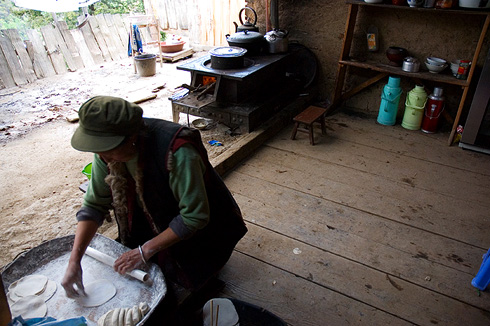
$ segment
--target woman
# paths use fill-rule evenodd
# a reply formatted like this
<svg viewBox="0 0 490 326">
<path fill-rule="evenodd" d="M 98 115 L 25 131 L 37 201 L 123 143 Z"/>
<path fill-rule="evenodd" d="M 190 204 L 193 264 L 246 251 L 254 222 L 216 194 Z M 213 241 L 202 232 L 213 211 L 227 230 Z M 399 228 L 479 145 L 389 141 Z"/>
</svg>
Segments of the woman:
<svg viewBox="0 0 490 326">
<path fill-rule="evenodd" d="M 198 132 L 167 121 L 142 117 L 142 110 L 139 106 L 116 97 L 98 96 L 86 101 L 79 110 L 79 126 L 72 137 L 71 144 L 76 150 L 95 153 L 92 165 L 92 177 L 81 208 L 77 214 L 78 223 L 73 247 L 62 284 L 68 296 L 73 297 L 83 294 L 81 259 L 87 247 L 104 219 L 110 219 L 109 210 L 113 209 L 117 221 L 120 242 L 132 249 L 119 257 L 114 264 L 114 269 L 121 274 L 142 266 L 151 259 L 161 267 L 166 277 L 192 291 L 198 290 L 225 265 L 237 243 L 247 231 L 239 209 L 230 192 L 212 167 Z"/>
</svg>

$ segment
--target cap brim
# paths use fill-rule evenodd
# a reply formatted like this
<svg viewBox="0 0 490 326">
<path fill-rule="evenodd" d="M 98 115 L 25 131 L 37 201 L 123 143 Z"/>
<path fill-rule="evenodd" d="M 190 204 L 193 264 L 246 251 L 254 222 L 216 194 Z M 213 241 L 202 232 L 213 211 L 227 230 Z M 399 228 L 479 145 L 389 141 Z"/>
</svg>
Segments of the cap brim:
<svg viewBox="0 0 490 326">
<path fill-rule="evenodd" d="M 111 150 L 115 148 L 121 144 L 125 138 L 125 136 L 106 136 L 108 137 L 90 135 L 84 132 L 83 128 L 78 127 L 74 133 L 71 139 L 71 144 L 74 149 L 85 152 L 91 152 L 98 153 L 107 151 Z"/>
</svg>

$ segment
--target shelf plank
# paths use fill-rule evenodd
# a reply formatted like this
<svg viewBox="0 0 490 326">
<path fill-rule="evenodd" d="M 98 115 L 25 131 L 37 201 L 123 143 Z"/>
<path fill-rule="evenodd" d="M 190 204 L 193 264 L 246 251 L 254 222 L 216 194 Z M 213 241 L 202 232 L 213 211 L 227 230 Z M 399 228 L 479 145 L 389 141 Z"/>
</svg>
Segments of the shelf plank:
<svg viewBox="0 0 490 326">
<path fill-rule="evenodd" d="M 462 8 L 458 7 L 457 9 L 444 9 L 438 8 L 410 7 L 407 5 L 394 5 L 390 3 L 367 3 L 362 0 L 346 0 L 346 4 L 363 5 L 373 7 L 393 9 L 408 10 L 424 11 L 429 12 L 433 12 L 437 11 L 438 12 L 458 14 L 479 15 L 490 15 L 490 9 L 482 9 Z"/>
<path fill-rule="evenodd" d="M 406 72 L 401 69 L 401 67 L 398 67 L 373 61 L 365 61 L 363 62 L 351 60 L 340 60 L 338 64 L 349 66 L 351 66 L 392 74 L 432 81 L 448 84 L 456 85 L 468 88 L 469 84 L 468 80 L 464 80 L 458 79 L 453 76 L 449 74 L 439 73 L 431 73 L 427 71 L 420 71 L 415 73 L 411 72 Z"/>
</svg>

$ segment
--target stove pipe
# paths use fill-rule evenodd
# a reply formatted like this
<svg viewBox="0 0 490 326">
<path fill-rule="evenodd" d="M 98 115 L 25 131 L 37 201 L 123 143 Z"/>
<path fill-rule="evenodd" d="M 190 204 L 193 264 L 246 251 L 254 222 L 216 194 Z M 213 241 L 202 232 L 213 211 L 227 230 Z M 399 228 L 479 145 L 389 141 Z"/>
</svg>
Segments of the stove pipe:
<svg viewBox="0 0 490 326">
<path fill-rule="evenodd" d="M 279 4 L 279 0 L 270 0 L 270 17 L 271 25 L 272 29 L 279 29 Z"/>
</svg>

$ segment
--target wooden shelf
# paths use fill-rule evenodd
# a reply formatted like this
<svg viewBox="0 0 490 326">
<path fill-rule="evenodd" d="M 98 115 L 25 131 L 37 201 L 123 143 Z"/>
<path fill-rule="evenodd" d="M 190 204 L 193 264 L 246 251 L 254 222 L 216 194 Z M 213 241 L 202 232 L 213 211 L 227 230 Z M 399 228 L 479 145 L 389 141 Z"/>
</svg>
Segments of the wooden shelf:
<svg viewBox="0 0 490 326">
<path fill-rule="evenodd" d="M 403 71 L 401 67 L 398 67 L 373 61 L 368 61 L 362 62 L 358 61 L 352 60 L 340 60 L 339 64 L 357 67 L 365 69 L 368 69 L 380 72 L 383 72 L 394 75 L 399 75 L 408 77 L 412 78 L 416 78 L 448 84 L 456 85 L 466 87 L 470 85 L 467 80 L 458 79 L 450 74 L 446 72 L 450 70 L 448 66 L 445 72 L 438 73 L 438 74 L 427 71 L 421 71 L 414 73 Z"/>
<path fill-rule="evenodd" d="M 475 67 L 488 29 L 490 24 L 490 10 L 484 9 L 468 9 L 460 8 L 456 9 L 414 8 L 407 5 L 401 6 L 383 3 L 372 4 L 359 0 L 347 0 L 346 2 L 349 6 L 343 42 L 338 66 L 335 89 L 332 98 L 332 105 L 327 109 L 327 113 L 332 111 L 344 101 L 389 75 L 396 75 L 403 76 L 415 79 L 432 81 L 440 83 L 455 85 L 463 87 L 463 91 L 450 136 L 448 140 L 448 145 L 451 145 L 456 131 L 474 72 Z M 417 11 L 438 14 L 445 13 L 463 15 L 475 15 L 486 16 L 472 60 L 474 64 L 470 66 L 469 72 L 466 80 L 457 79 L 449 73 L 449 69 L 441 73 L 437 74 L 431 73 L 426 70 L 422 62 L 420 67 L 421 71 L 414 73 L 405 72 L 401 68 L 373 61 L 358 61 L 350 57 L 350 50 L 352 45 L 354 29 L 356 28 L 357 15 L 360 7 L 372 7 L 387 10 L 404 10 Z M 379 73 L 370 79 L 348 90 L 344 90 L 344 82 L 348 67 L 353 67 L 376 71 Z"/>
<path fill-rule="evenodd" d="M 460 14 L 477 15 L 486 15 L 490 13 L 490 9 L 481 9 L 463 8 L 459 7 L 456 9 L 444 9 L 438 8 L 410 7 L 407 5 L 394 5 L 390 3 L 367 3 L 361 0 L 346 0 L 346 4 L 351 4 L 367 6 L 382 8 L 393 10 L 406 10 L 426 12 L 441 13 L 455 14 L 462 15 Z"/>
</svg>

